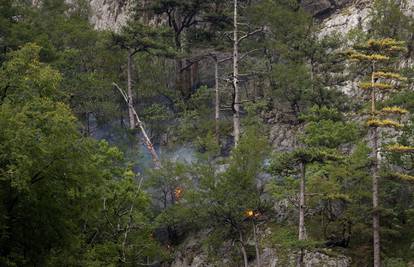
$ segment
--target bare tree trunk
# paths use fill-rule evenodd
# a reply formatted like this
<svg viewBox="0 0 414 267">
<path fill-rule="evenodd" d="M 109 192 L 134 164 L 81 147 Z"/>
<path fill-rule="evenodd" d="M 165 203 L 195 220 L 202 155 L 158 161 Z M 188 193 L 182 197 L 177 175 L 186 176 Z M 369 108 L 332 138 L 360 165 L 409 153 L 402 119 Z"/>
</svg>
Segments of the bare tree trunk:
<svg viewBox="0 0 414 267">
<path fill-rule="evenodd" d="M 219 131 L 220 115 L 220 104 L 219 79 L 218 60 L 216 56 L 214 57 L 215 71 L 215 133 L 217 144 L 220 144 L 220 135 Z"/>
<path fill-rule="evenodd" d="M 128 51 L 128 55 L 127 72 L 127 89 L 128 103 L 128 107 L 129 123 L 130 129 L 134 129 L 135 127 L 135 122 L 133 110 L 133 104 L 132 85 L 132 52 L 130 51 Z"/>
<path fill-rule="evenodd" d="M 238 81 L 238 75 L 239 77 L 238 69 L 239 53 L 238 48 L 239 50 L 238 27 L 238 0 L 234 0 L 234 17 L 233 44 L 233 86 L 234 90 L 233 99 L 233 111 L 234 143 L 236 147 L 239 143 L 240 137 L 240 99 Z"/>
<path fill-rule="evenodd" d="M 243 256 L 244 264 L 245 267 L 248 267 L 248 262 L 247 253 L 245 247 L 243 238 L 241 230 L 239 230 L 239 238 L 241 251 Z"/>
<path fill-rule="evenodd" d="M 156 169 L 158 169 L 161 167 L 161 163 L 153 145 L 150 139 L 147 134 L 142 121 L 140 119 L 137 112 L 136 111 L 133 106 L 132 107 L 128 100 L 128 95 L 115 83 L 112 84 L 117 88 L 124 98 L 124 99 L 127 103 L 130 109 L 132 110 L 134 118 L 135 118 L 136 124 L 137 125 L 134 125 L 139 127 L 143 136 L 143 140 L 145 145 L 150 153 Z"/>
<path fill-rule="evenodd" d="M 300 193 L 299 214 L 299 235 L 298 239 L 302 241 L 302 240 L 306 240 L 305 218 L 305 187 L 306 171 L 306 167 L 305 163 L 301 163 L 300 187 Z M 304 255 L 304 251 L 302 248 L 298 259 L 298 267 L 299 267 L 303 266 L 304 262 L 303 261 Z"/>
<path fill-rule="evenodd" d="M 373 155 L 372 174 L 372 189 L 373 217 L 373 237 L 374 267 L 381 267 L 380 242 L 380 216 L 378 208 L 379 208 L 379 187 L 378 183 L 379 177 L 379 161 L 378 138 L 378 129 L 374 126 L 371 131 L 372 131 L 372 140 L 373 144 L 372 151 Z M 372 115 L 374 116 L 376 112 L 376 97 L 375 90 L 373 87 L 375 82 L 374 78 L 375 66 L 375 62 L 372 65 L 372 71 L 371 82 L 372 86 L 371 99 L 371 107 Z"/>
<path fill-rule="evenodd" d="M 261 264 L 260 253 L 258 239 L 257 240 L 256 226 L 254 220 L 252 221 L 253 229 L 253 236 L 255 244 L 256 258 L 256 265 L 257 267 L 261 267 Z"/>
</svg>

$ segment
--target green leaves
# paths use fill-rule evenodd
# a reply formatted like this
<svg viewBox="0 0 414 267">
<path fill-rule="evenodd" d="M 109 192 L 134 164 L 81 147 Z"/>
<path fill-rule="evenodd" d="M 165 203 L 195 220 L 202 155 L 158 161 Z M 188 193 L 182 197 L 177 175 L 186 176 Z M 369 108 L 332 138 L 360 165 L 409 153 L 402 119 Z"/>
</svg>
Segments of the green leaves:
<svg viewBox="0 0 414 267">
<path fill-rule="evenodd" d="M 136 21 L 131 20 L 122 30 L 119 34 L 112 34 L 112 38 L 114 43 L 124 49 L 130 50 L 133 54 L 140 52 L 146 52 L 158 55 L 163 55 L 172 56 L 175 54 L 172 48 L 169 46 L 166 38 L 170 37 L 166 29 L 158 27 L 148 26 L 143 24 Z"/>
<path fill-rule="evenodd" d="M 79 135 L 76 128 L 74 117 L 70 115 L 70 110 L 64 105 L 59 103 L 55 103 L 47 99 L 37 99 L 27 103 L 22 107 L 16 108 L 7 103 L 0 106 L 1 114 L 2 135 L 3 145 L 3 157 L 8 163 L 6 167 L 12 185 L 16 185 L 17 190 L 27 189 L 30 184 L 34 183 L 42 177 L 44 173 L 51 169 L 62 159 L 75 153 L 73 149 Z"/>
<path fill-rule="evenodd" d="M 320 146 L 330 148 L 336 148 L 342 144 L 351 143 L 349 142 L 355 141 L 359 133 L 357 125 L 353 123 L 340 122 L 336 122 L 329 120 L 323 120 L 319 122 L 311 122 L 306 126 L 305 133 L 304 141 L 307 145 L 314 146 Z"/>
<path fill-rule="evenodd" d="M 338 109 L 334 108 L 330 108 L 326 106 L 319 107 L 319 106 L 314 105 L 314 106 L 310 108 L 307 112 L 302 114 L 300 118 L 306 122 L 310 122 L 331 121 L 335 122 L 339 121 L 343 121 L 345 120 L 344 116 Z"/>
<path fill-rule="evenodd" d="M 0 104 L 0 194 L 2 217 L 0 221 L 2 255 L 0 264 L 23 266 L 32 265 L 52 266 L 71 265 L 110 265 L 122 261 L 159 259 L 161 254 L 157 243 L 152 236 L 153 229 L 149 222 L 149 199 L 140 189 L 133 173 L 127 168 L 121 152 L 104 141 L 99 142 L 83 137 L 79 132 L 77 120 L 67 105 L 56 101 L 59 90 L 60 74 L 49 66 L 39 61 L 39 46 L 29 44 L 20 50 L 10 54 L 10 61 L 5 63 L 0 71 L 1 83 L 11 85 Z"/>
<path fill-rule="evenodd" d="M 7 100 L 13 102 L 13 103 L 29 101 L 35 97 L 46 97 L 56 99 L 61 93 L 58 89 L 61 79 L 61 75 L 49 66 L 40 62 L 39 54 L 40 52 L 40 47 L 34 44 L 27 44 L 20 50 L 10 53 L 9 56 L 10 60 L 5 63 L 0 70 L 0 79 L 1 101 Z"/>
</svg>

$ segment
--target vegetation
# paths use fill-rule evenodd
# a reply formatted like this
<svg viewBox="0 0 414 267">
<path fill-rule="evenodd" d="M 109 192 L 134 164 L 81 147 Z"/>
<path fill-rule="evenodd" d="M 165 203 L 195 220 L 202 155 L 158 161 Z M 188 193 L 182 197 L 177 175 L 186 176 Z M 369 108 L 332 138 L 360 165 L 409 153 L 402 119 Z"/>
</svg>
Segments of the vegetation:
<svg viewBox="0 0 414 267">
<path fill-rule="evenodd" d="M 266 266 L 270 254 L 274 252 L 281 266 L 304 266 L 308 257 L 318 252 L 334 258 L 343 255 L 350 259 L 352 266 L 410 266 L 414 261 L 414 154 L 413 31 L 414 17 L 405 14 L 405 1 L 375 0 L 364 29 L 359 26 L 346 35 L 339 33 L 320 34 L 321 24 L 295 0 L 209 1 L 132 0 L 128 20 L 117 32 L 94 29 L 89 20 L 89 1 L 44 0 L 40 1 L 2 0 L 0 7 L 0 266 L 159 266 L 180 265 L 183 257 L 196 258 L 215 266 Z"/>
</svg>

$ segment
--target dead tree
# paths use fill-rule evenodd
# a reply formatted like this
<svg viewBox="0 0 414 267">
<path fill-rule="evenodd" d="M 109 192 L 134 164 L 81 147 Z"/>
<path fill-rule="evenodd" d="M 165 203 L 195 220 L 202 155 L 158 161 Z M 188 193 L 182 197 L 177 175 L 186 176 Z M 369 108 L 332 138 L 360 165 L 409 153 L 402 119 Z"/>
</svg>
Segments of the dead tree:
<svg viewBox="0 0 414 267">
<path fill-rule="evenodd" d="M 137 112 L 136 111 L 129 100 L 128 95 L 115 83 L 112 84 L 116 87 L 123 97 L 128 106 L 128 107 L 132 112 L 134 116 L 135 124 L 135 126 L 139 128 L 141 131 L 143 137 L 143 141 L 146 147 L 150 153 L 154 164 L 155 168 L 159 169 L 161 167 L 161 163 L 153 145 L 150 139 L 147 134 L 142 121 L 140 119 Z"/>
<path fill-rule="evenodd" d="M 238 0 L 234 0 L 233 15 L 233 40 L 232 38 L 233 44 L 233 78 L 232 82 L 233 88 L 233 108 L 232 106 L 233 114 L 233 127 L 234 143 L 236 147 L 239 143 L 241 130 L 240 127 L 240 101 L 239 78 L 239 48 L 240 44 L 243 40 L 263 31 L 263 28 L 259 28 L 255 30 L 251 31 L 240 37 L 239 36 L 238 8 Z"/>
</svg>

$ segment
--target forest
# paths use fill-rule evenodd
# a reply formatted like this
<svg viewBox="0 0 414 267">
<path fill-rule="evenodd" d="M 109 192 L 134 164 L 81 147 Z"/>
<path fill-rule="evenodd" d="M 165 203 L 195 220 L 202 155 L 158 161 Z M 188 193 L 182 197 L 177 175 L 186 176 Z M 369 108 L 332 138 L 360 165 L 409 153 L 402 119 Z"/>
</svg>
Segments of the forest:
<svg viewBox="0 0 414 267">
<path fill-rule="evenodd" d="M 128 17 L 117 29 L 97 29 L 90 20 L 92 0 L 0 0 L 0 266 L 120 266 L 199 267 L 203 266 L 282 267 L 414 267 L 414 2 L 410 0 L 345 1 L 341 10 L 317 13 L 308 6 L 318 7 L 320 0 L 106 0 L 126 7 Z M 336 12 L 345 17 L 353 17 L 351 5 L 357 9 L 364 5 L 368 14 L 350 29 L 328 30 L 322 22 Z"/>
</svg>

